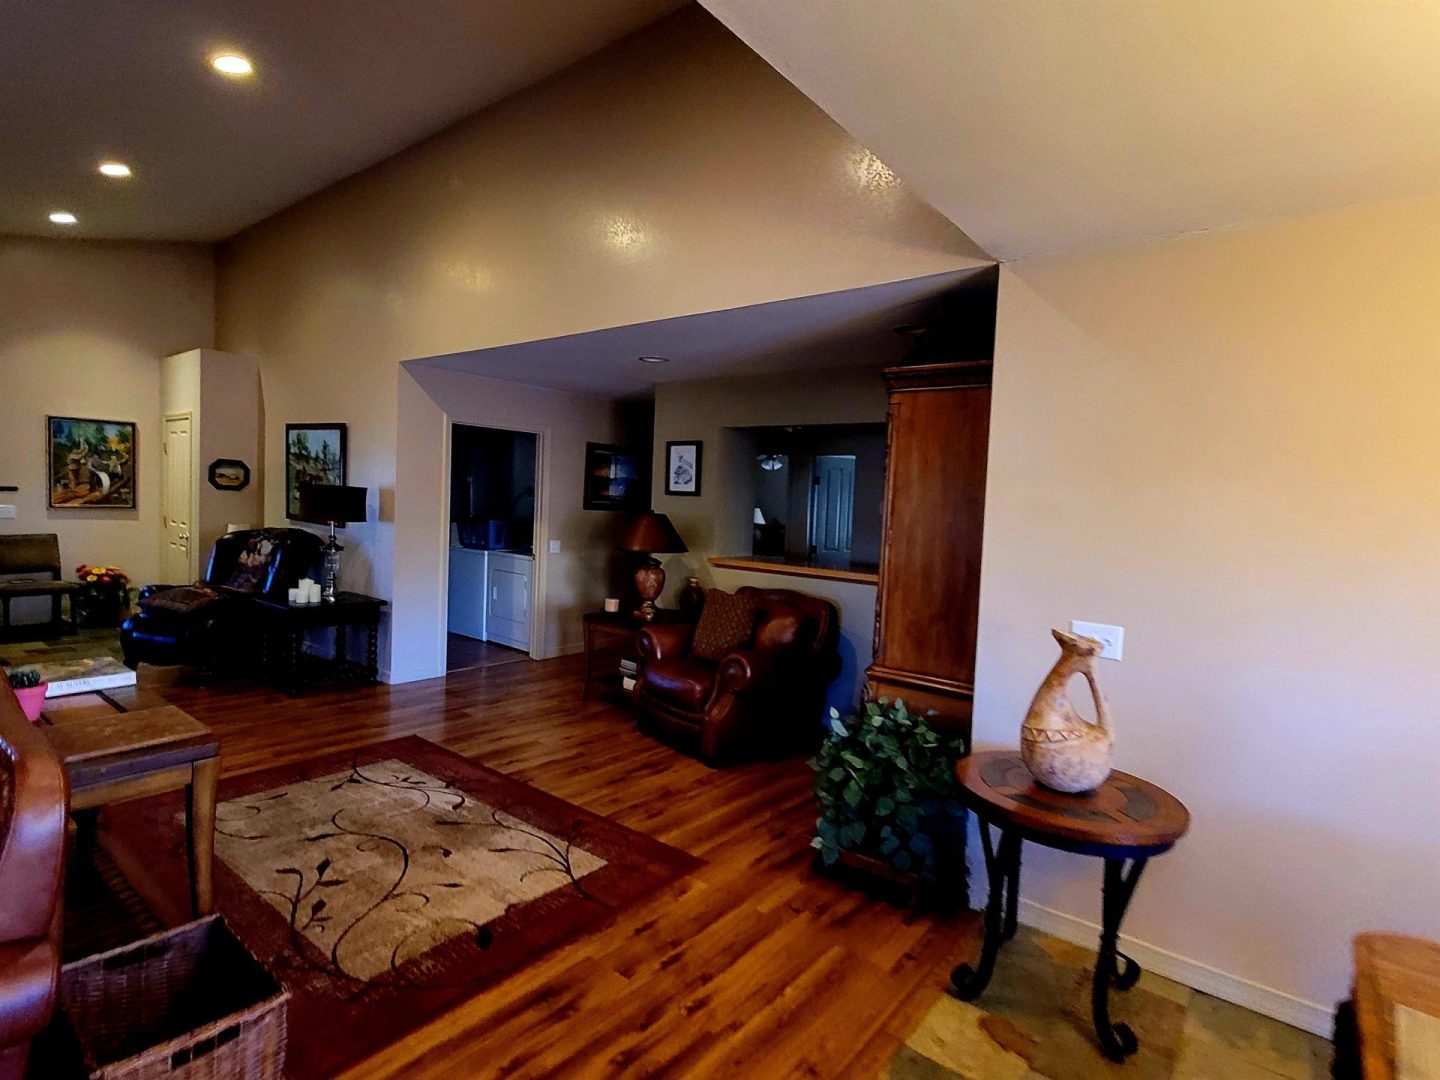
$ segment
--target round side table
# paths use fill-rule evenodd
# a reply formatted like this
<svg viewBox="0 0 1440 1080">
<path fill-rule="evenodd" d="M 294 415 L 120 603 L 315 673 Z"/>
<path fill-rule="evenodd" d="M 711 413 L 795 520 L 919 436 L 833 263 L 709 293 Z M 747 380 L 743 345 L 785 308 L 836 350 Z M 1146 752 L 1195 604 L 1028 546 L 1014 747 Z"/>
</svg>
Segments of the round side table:
<svg viewBox="0 0 1440 1080">
<path fill-rule="evenodd" d="M 1141 973 L 1140 965 L 1117 949 L 1120 924 L 1148 858 L 1167 852 L 1189 828 L 1189 813 L 1179 801 L 1162 788 L 1130 774 L 1114 771 L 1096 791 L 1079 795 L 1061 794 L 1036 783 L 1016 751 L 981 752 L 961 759 L 955 767 L 963 801 L 978 817 L 989 883 L 981 957 L 976 965 L 960 964 L 950 978 L 959 997 L 969 1001 L 981 994 L 989 983 L 1001 945 L 1015 935 L 1022 841 L 1104 859 L 1102 930 L 1091 995 L 1093 1021 L 1104 1054 L 1119 1062 L 1135 1052 L 1139 1044 L 1130 1026 L 1110 1020 L 1109 995 L 1111 986 L 1124 991 L 1134 986 Z"/>
</svg>

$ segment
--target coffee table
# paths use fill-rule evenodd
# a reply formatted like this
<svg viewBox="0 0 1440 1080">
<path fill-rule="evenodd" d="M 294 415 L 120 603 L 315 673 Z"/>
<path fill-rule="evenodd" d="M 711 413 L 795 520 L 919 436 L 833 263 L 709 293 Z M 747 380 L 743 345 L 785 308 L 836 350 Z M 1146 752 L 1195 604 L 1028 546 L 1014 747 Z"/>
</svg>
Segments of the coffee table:
<svg viewBox="0 0 1440 1080">
<path fill-rule="evenodd" d="M 164 705 L 128 710 L 111 695 L 77 695 L 90 701 L 55 699 L 53 710 L 47 702 L 44 729 L 63 761 L 71 791 L 70 807 L 81 823 L 81 844 L 93 845 L 94 815 L 103 805 L 184 789 L 192 909 L 197 917 L 210 913 L 213 904 L 212 877 L 216 787 L 220 760 L 219 740 L 211 730 L 174 706 Z"/>
</svg>

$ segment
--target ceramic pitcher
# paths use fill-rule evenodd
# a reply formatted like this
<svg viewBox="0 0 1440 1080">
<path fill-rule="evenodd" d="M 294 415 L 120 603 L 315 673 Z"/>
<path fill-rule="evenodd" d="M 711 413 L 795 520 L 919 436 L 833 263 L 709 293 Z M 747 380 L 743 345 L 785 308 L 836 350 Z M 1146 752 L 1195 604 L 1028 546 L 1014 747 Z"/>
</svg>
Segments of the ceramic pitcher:
<svg viewBox="0 0 1440 1080">
<path fill-rule="evenodd" d="M 1038 782 L 1054 790 L 1069 793 L 1089 792 L 1101 785 L 1110 773 L 1113 737 L 1108 705 L 1096 681 L 1092 665 L 1104 646 L 1099 640 L 1055 629 L 1051 631 L 1061 648 L 1061 655 L 1036 692 L 1021 729 L 1021 759 Z M 1076 712 L 1068 694 L 1068 682 L 1076 673 L 1084 676 L 1092 693 L 1097 721 L 1089 723 Z"/>
</svg>

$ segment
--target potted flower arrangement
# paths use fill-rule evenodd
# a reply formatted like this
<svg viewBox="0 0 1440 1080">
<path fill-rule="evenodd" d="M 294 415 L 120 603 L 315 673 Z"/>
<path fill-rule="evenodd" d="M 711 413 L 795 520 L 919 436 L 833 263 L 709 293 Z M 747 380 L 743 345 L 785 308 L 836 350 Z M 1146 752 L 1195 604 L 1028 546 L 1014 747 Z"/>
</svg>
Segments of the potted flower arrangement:
<svg viewBox="0 0 1440 1080">
<path fill-rule="evenodd" d="M 860 713 L 843 720 L 832 708 L 826 737 L 811 764 L 816 774 L 815 790 L 820 809 L 816 835 L 811 843 L 826 866 L 839 862 L 911 885 L 913 903 L 920 882 L 937 882 L 963 890 L 965 818 L 954 773 L 955 761 L 967 751 L 963 736 L 937 731 L 926 716 L 909 712 L 901 699 L 868 702 Z"/>
<path fill-rule="evenodd" d="M 48 685 L 44 680 L 39 669 L 33 666 L 23 666 L 6 669 L 5 674 L 25 716 L 31 722 L 38 722 L 42 711 Z"/>
<path fill-rule="evenodd" d="M 125 609 L 129 606 L 130 580 L 127 574 L 117 566 L 92 566 L 83 564 L 76 568 L 77 579 L 87 586 L 83 603 L 86 624 L 92 626 L 117 626 Z"/>
</svg>

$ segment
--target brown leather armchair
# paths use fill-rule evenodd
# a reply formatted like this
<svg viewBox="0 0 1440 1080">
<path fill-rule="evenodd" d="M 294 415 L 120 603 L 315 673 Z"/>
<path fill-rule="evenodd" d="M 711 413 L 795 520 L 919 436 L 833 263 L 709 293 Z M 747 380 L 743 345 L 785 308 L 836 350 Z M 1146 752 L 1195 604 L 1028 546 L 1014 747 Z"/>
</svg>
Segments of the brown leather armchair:
<svg viewBox="0 0 1440 1080">
<path fill-rule="evenodd" d="M 760 610 L 752 643 L 715 663 L 690 655 L 689 648 L 695 627 L 691 624 L 657 624 L 642 629 L 637 637 L 642 666 L 634 697 L 642 730 L 675 742 L 713 766 L 748 756 L 783 756 L 808 750 L 821 732 L 826 688 L 839 672 L 838 611 L 830 601 L 790 590 L 765 590 L 745 586 L 736 593 L 755 597 Z"/>
<path fill-rule="evenodd" d="M 49 1022 L 56 1000 L 60 962 L 61 893 L 68 791 L 62 764 L 43 731 L 25 718 L 11 688 L 0 678 L 0 1080 L 19 1080 L 24 1075 L 31 1040 Z"/>
</svg>

